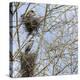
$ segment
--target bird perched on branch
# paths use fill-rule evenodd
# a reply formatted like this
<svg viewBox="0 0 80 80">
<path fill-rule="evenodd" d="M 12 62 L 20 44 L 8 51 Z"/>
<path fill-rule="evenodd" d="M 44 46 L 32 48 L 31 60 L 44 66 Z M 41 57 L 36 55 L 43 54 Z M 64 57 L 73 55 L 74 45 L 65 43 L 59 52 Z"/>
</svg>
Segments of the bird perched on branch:
<svg viewBox="0 0 80 80">
<path fill-rule="evenodd" d="M 37 17 L 37 16 L 35 12 L 36 11 L 31 10 L 29 11 L 24 15 L 20 16 L 22 17 L 22 22 L 25 26 L 26 31 L 30 34 L 28 35 L 32 34 L 33 31 L 36 31 L 36 33 L 39 27 L 40 19 L 41 18 Z"/>
<path fill-rule="evenodd" d="M 21 70 L 23 70 L 22 77 L 29 77 L 33 76 L 34 73 L 35 63 L 37 55 L 38 54 L 31 53 L 30 51 L 32 47 L 33 43 L 33 41 L 30 41 L 28 45 L 26 46 L 25 50 L 25 54 L 22 55 L 22 59 L 21 62 L 22 60 L 21 65 Z M 25 26 L 26 31 L 28 32 L 28 36 L 34 32 L 37 32 L 38 28 L 39 28 L 40 18 L 38 17 L 37 16 L 35 12 L 36 11 L 31 10 L 29 11 L 25 14 L 21 16 L 22 18 L 22 22 Z"/>
<path fill-rule="evenodd" d="M 28 44 L 25 49 L 25 53 L 27 53 L 28 54 L 31 49 L 33 45 L 33 41 L 29 42 L 28 43 Z"/>
</svg>

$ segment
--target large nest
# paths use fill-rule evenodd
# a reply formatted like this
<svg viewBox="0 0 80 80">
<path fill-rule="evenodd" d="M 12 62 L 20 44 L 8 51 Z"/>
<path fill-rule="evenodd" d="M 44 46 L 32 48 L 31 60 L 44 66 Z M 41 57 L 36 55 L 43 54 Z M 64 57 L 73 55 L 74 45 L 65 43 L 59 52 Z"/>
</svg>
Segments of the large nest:
<svg viewBox="0 0 80 80">
<path fill-rule="evenodd" d="M 36 15 L 32 15 L 34 14 L 30 11 L 26 14 L 26 16 L 23 15 L 22 17 L 22 21 L 25 26 L 25 30 L 29 32 L 30 35 L 33 31 L 37 31 L 38 29 L 40 20 L 39 19 Z"/>
<path fill-rule="evenodd" d="M 35 63 L 35 62 L 37 55 L 33 53 L 34 54 L 22 54 L 21 61 L 21 67 L 22 73 L 22 77 L 32 77 L 34 73 Z"/>
</svg>

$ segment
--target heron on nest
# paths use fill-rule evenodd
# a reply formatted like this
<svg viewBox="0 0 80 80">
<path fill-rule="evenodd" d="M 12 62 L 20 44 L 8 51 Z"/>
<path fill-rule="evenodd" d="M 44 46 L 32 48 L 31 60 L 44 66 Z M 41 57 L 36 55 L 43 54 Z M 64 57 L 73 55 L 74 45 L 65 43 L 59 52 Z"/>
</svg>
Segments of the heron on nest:
<svg viewBox="0 0 80 80">
<path fill-rule="evenodd" d="M 26 31 L 30 34 L 28 35 L 32 34 L 33 31 L 37 32 L 39 27 L 40 19 L 37 15 L 34 10 L 29 10 L 27 13 L 21 16 L 22 17 L 22 21 L 25 26 Z"/>
</svg>

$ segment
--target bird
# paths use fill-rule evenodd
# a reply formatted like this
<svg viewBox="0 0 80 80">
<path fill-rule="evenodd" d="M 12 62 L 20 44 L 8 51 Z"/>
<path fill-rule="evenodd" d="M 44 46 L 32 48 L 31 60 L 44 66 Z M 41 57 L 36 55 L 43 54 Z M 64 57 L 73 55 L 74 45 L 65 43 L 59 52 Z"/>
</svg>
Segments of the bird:
<svg viewBox="0 0 80 80">
<path fill-rule="evenodd" d="M 21 70 L 23 70 L 22 77 L 29 77 L 33 76 L 34 73 L 35 63 L 37 56 L 37 54 L 30 52 L 31 49 L 33 45 L 33 41 L 35 40 L 33 40 L 28 43 L 30 44 L 26 46 L 24 54 L 22 54 L 21 65 Z M 34 10 L 30 10 L 25 14 L 24 14 L 20 17 L 22 17 L 22 22 L 25 26 L 25 30 L 28 32 L 28 36 L 32 34 L 33 32 L 37 32 L 39 28 L 39 24 L 38 26 L 39 22 L 40 24 L 39 17 L 37 17 L 37 15 Z M 24 58 L 25 58 L 25 59 L 24 60 Z"/>
<path fill-rule="evenodd" d="M 34 10 L 29 10 L 26 14 L 21 16 L 22 18 L 22 22 L 25 26 L 25 30 L 28 32 L 28 36 L 29 35 L 33 33 L 33 31 L 37 32 L 39 27 L 39 25 L 38 25 L 40 22 L 39 16 L 38 18 L 37 15 Z"/>
<path fill-rule="evenodd" d="M 29 45 L 25 47 L 25 53 L 27 53 L 27 55 L 30 51 L 33 45 L 33 41 L 27 43 L 29 43 Z"/>
</svg>

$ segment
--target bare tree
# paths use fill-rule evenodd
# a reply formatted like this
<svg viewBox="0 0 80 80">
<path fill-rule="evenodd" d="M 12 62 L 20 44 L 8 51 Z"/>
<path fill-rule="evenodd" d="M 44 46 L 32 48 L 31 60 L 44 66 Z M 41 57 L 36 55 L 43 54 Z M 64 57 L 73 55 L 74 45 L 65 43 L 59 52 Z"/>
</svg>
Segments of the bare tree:
<svg viewBox="0 0 80 80">
<path fill-rule="evenodd" d="M 10 45 L 12 46 L 13 62 L 13 71 L 12 77 L 19 77 L 24 76 L 22 77 L 42 76 L 57 75 L 72 74 L 76 74 L 78 71 L 78 28 L 77 24 L 78 24 L 77 10 L 77 6 L 72 5 L 60 5 L 44 4 L 26 3 L 13 2 L 12 5 L 14 9 L 11 12 L 11 6 L 10 8 L 11 14 L 13 19 L 10 19 L 10 23 L 12 22 L 12 25 L 10 24 L 10 29 L 14 30 L 13 31 L 9 30 L 11 31 L 10 36 L 11 34 L 10 38 L 12 39 L 13 44 L 11 43 Z M 33 31 L 31 34 L 28 29 L 29 29 L 31 30 L 33 27 L 33 23 L 31 26 L 32 28 L 30 29 L 30 28 L 29 25 L 25 25 L 22 23 L 26 23 L 28 21 L 26 18 L 26 14 L 27 16 L 30 10 L 31 12 L 31 10 L 35 12 L 37 17 L 36 20 L 40 20 L 36 27 L 38 27 L 38 29 L 36 30 L 32 30 Z M 25 20 L 23 20 L 21 16 L 22 16 L 24 15 Z M 26 32 L 25 27 L 27 27 L 27 31 Z M 26 53 L 25 51 L 25 47 L 27 51 Z M 30 24 L 32 23 L 31 21 Z M 29 32 L 30 34 L 28 35 Z"/>
</svg>

